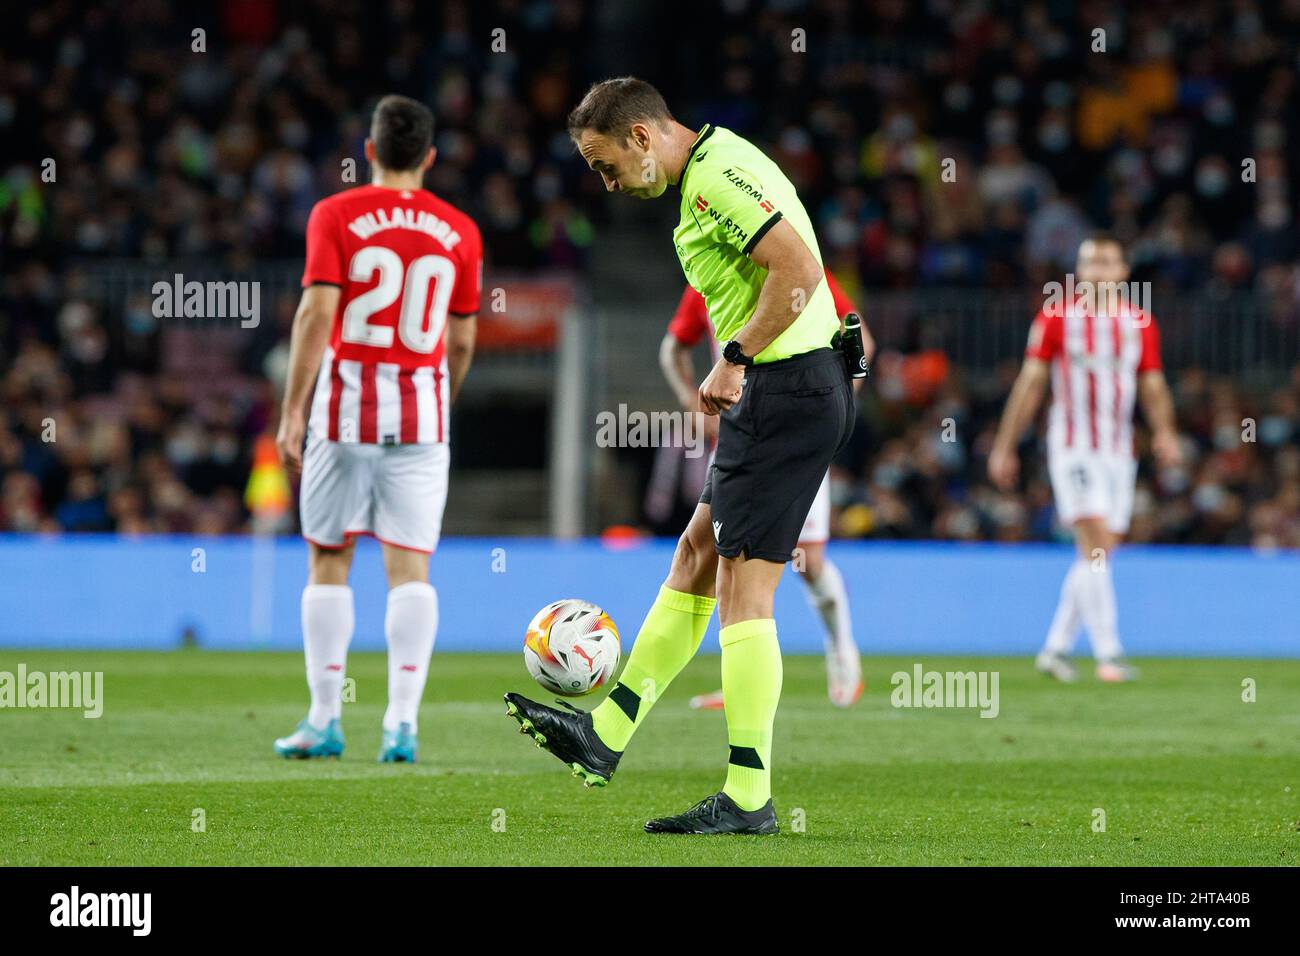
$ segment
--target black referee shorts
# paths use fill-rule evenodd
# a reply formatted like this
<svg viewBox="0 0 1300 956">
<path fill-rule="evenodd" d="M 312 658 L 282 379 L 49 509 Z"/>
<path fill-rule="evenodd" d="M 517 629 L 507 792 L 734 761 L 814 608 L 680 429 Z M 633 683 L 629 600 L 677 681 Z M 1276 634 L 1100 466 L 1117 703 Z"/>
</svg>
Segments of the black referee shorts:
<svg viewBox="0 0 1300 956">
<path fill-rule="evenodd" d="M 719 440 L 700 501 L 710 506 L 717 553 L 724 557 L 745 556 L 783 563 L 790 560 L 808 513 L 831 460 L 847 445 L 854 425 L 855 410 L 851 383 L 840 352 L 827 348 L 747 368 L 741 400 L 720 415 Z"/>
</svg>

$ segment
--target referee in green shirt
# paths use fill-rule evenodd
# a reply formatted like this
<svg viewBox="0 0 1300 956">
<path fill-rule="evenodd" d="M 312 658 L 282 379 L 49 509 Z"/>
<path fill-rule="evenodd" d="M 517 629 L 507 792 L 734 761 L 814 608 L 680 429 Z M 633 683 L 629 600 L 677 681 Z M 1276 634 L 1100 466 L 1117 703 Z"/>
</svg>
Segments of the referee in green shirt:
<svg viewBox="0 0 1300 956">
<path fill-rule="evenodd" d="M 851 433 L 854 410 L 849 374 L 831 340 L 840 328 L 810 220 L 785 174 L 754 145 L 726 129 L 707 125 L 696 132 L 675 121 L 655 87 L 630 76 L 595 84 L 569 116 L 569 132 L 583 158 L 611 190 L 644 199 L 675 195 L 681 210 L 673 241 L 686 278 L 705 298 L 723 354 L 698 390 L 702 412 L 721 415 L 716 457 L 695 513 L 678 544 L 669 574 L 650 608 L 617 685 L 592 713 L 550 708 L 513 693 L 506 696 L 508 713 L 589 785 L 607 784 L 636 728 L 698 648 L 716 603 L 720 611 L 723 695 L 730 750 L 724 788 L 677 816 L 647 822 L 651 833 L 777 833 L 778 825 L 771 798 L 772 732 L 783 679 L 773 609 L 774 593 L 826 470 Z"/>
</svg>

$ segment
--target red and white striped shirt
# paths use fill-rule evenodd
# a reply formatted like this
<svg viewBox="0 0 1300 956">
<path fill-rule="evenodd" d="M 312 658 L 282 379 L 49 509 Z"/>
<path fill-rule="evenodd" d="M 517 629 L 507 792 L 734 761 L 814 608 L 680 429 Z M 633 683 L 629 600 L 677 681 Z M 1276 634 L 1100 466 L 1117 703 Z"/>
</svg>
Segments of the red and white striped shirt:
<svg viewBox="0 0 1300 956">
<path fill-rule="evenodd" d="M 1125 303 L 1111 313 L 1095 314 L 1079 303 L 1038 313 L 1032 325 L 1025 356 L 1051 364 L 1052 398 L 1048 420 L 1048 454 L 1065 452 L 1125 457 L 1133 457 L 1133 417 L 1138 373 L 1161 369 L 1158 328 L 1152 315 Z"/>
<path fill-rule="evenodd" d="M 308 221 L 306 265 L 301 285 L 328 284 L 341 288 L 340 301 L 314 392 L 308 430 L 335 442 L 391 444 L 435 443 L 448 441 L 449 378 L 444 335 L 449 317 L 464 317 L 478 313 L 482 278 L 482 243 L 478 228 L 468 216 L 426 190 L 397 190 L 371 185 L 340 192 L 317 203 Z"/>
</svg>

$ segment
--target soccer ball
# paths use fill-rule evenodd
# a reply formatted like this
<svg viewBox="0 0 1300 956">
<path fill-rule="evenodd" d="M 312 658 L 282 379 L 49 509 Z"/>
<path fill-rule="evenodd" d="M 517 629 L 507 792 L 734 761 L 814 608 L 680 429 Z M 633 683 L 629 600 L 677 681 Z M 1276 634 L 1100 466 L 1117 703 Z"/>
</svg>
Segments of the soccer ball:
<svg viewBox="0 0 1300 956">
<path fill-rule="evenodd" d="M 592 603 L 576 599 L 565 599 L 548 604 L 537 613 L 528 626 L 524 644 L 525 664 L 532 677 L 547 690 L 563 696 L 581 696 L 598 688 L 614 675 L 620 658 L 620 639 L 614 622 L 601 608 Z"/>
</svg>

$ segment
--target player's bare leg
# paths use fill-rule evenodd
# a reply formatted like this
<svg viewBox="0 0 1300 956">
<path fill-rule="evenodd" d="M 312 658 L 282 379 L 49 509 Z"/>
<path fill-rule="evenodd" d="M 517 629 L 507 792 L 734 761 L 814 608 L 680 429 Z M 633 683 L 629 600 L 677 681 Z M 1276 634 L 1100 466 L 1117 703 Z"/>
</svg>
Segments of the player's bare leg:
<svg viewBox="0 0 1300 956">
<path fill-rule="evenodd" d="M 809 601 L 822 621 L 826 631 L 825 646 L 829 697 L 834 706 L 849 707 L 859 699 L 864 688 L 859 650 L 853 637 L 847 590 L 838 568 L 827 556 L 824 541 L 801 542 L 796 549 L 795 569 L 804 583 Z"/>
<path fill-rule="evenodd" d="M 749 620 L 772 617 L 775 593 L 784 569 L 785 564 L 742 556 L 718 559 L 717 588 L 720 623 L 723 628 Z"/>
<path fill-rule="evenodd" d="M 707 597 L 715 597 L 718 571 L 718 559 L 712 534 L 710 507 L 700 503 L 679 542 L 666 585 L 675 590 Z M 693 696 L 688 705 L 694 709 L 723 710 L 723 695 L 720 689 L 714 692 Z"/>
<path fill-rule="evenodd" d="M 309 585 L 347 585 L 355 549 L 354 540 L 350 539 L 341 548 L 328 548 L 309 542 Z"/>
<path fill-rule="evenodd" d="M 429 553 L 383 543 L 382 554 L 389 586 L 385 624 L 385 634 L 388 650 L 388 704 L 383 720 L 380 762 L 415 762 L 417 757 L 418 711 L 427 679 L 438 623 L 438 594 L 428 581 Z"/>
<path fill-rule="evenodd" d="M 716 597 L 716 583 L 719 561 L 714 545 L 710 507 L 706 504 L 698 504 L 687 527 L 679 539 L 665 584 L 673 589 L 710 598 Z"/>
<path fill-rule="evenodd" d="M 309 542 L 309 582 L 302 594 L 302 623 L 307 680 L 311 696 L 311 705 L 307 716 L 292 734 L 275 741 L 275 751 L 283 757 L 302 758 L 342 755 L 344 744 L 341 726 L 342 689 L 346 671 L 346 658 L 354 627 L 353 594 L 347 583 L 354 550 L 352 540 L 337 548 L 328 548 Z"/>
</svg>

